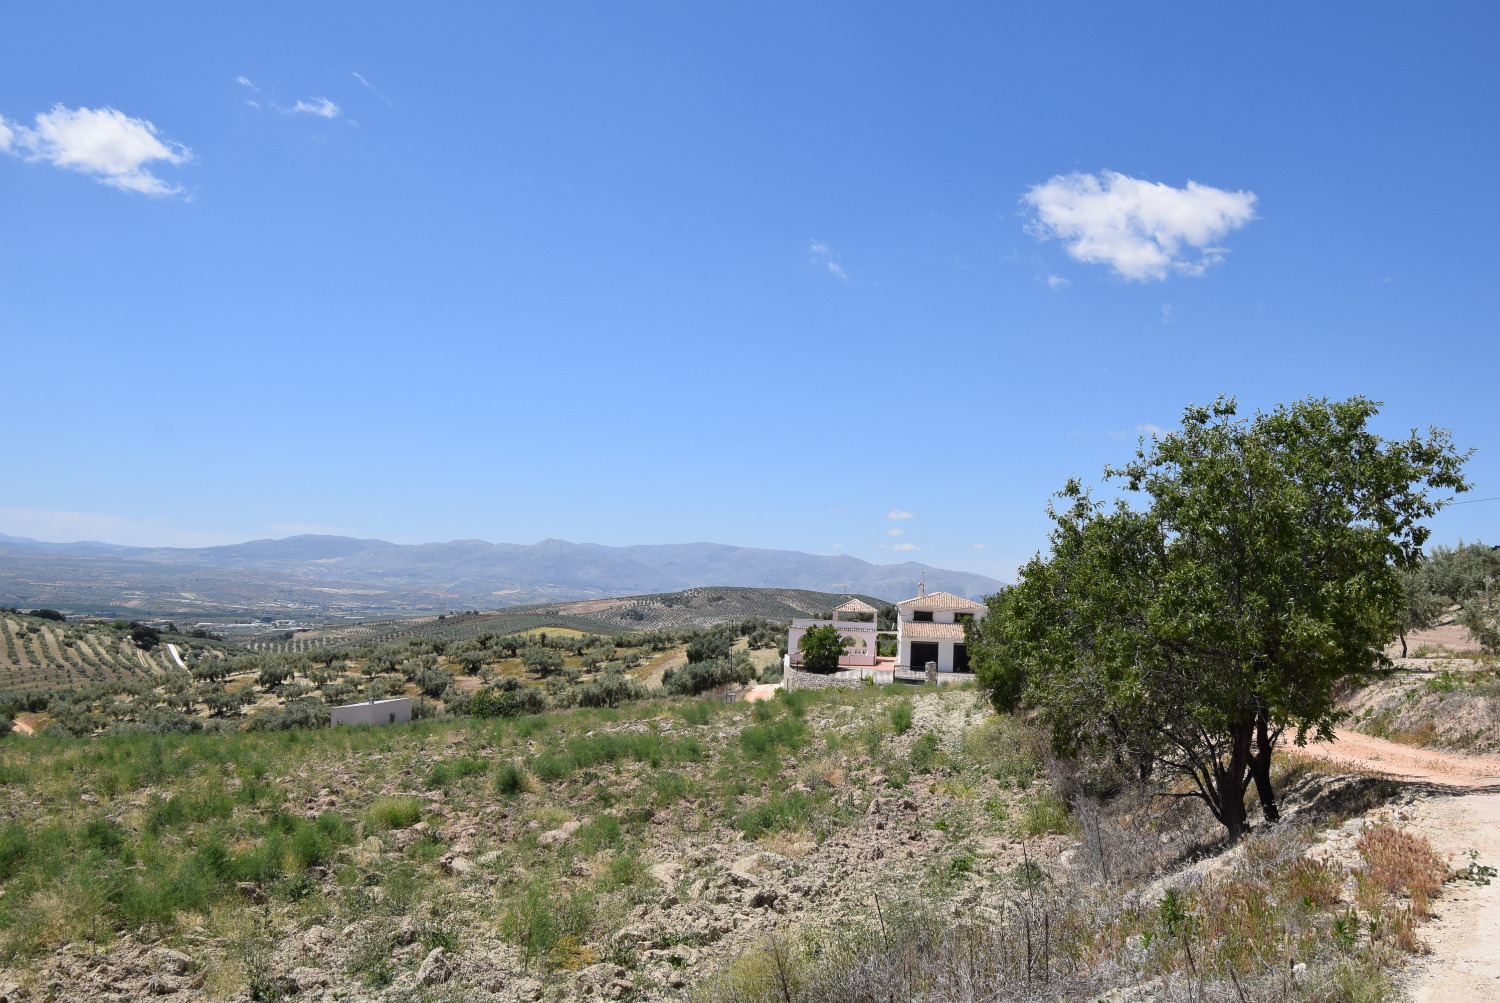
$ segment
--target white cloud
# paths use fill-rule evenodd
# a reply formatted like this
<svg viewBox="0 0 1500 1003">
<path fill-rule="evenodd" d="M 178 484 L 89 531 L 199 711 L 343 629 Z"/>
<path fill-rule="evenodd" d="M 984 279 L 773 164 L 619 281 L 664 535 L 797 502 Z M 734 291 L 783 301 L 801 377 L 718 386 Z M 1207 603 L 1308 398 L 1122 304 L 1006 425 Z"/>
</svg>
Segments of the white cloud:
<svg viewBox="0 0 1500 1003">
<path fill-rule="evenodd" d="M 921 548 L 914 544 L 910 543 L 900 543 L 893 546 L 891 549 L 898 551 L 920 551 Z"/>
<path fill-rule="evenodd" d="M 837 260 L 837 255 L 833 254 L 827 244 L 815 239 L 809 242 L 809 264 L 815 267 L 821 266 L 828 272 L 843 281 L 847 282 L 851 281 L 848 275 Z"/>
<path fill-rule="evenodd" d="M 903 535 L 903 531 L 898 528 L 891 528 L 886 531 L 886 535 L 893 537 L 899 537 Z"/>
<path fill-rule="evenodd" d="M 34 129 L 0 122 L 0 149 L 95 177 L 100 182 L 123 190 L 158 196 L 182 193 L 182 187 L 163 181 L 144 166 L 160 160 L 177 166 L 191 159 L 191 151 L 184 146 L 162 138 L 154 123 L 131 117 L 111 108 L 93 109 L 70 109 L 58 104 L 48 112 L 37 114 Z"/>
<path fill-rule="evenodd" d="M 1065 287 L 1070 284 L 1070 280 L 1056 275 L 1048 275 L 1045 280 L 1050 289 L 1056 290 Z"/>
<path fill-rule="evenodd" d="M 898 520 L 915 518 L 912 513 L 901 510 L 898 508 L 893 508 L 887 515 L 888 519 Z"/>
<path fill-rule="evenodd" d="M 1167 433 L 1161 428 L 1151 423 L 1143 423 L 1136 426 L 1133 431 L 1127 430 L 1106 430 L 1106 435 L 1112 438 L 1120 439 L 1144 436 L 1155 437 L 1162 437 Z"/>
<path fill-rule="evenodd" d="M 980 550 L 985 550 L 989 549 L 987 546 L 981 543 L 975 543 L 971 545 L 971 549 Z"/>
<path fill-rule="evenodd" d="M 394 108 L 394 104 L 379 90 L 358 72 L 352 72 L 352 76 L 375 95 L 384 103 L 388 106 Z"/>
<path fill-rule="evenodd" d="M 831 549 L 837 550 L 844 549 L 844 545 L 840 543 L 836 543 L 831 545 Z"/>
<path fill-rule="evenodd" d="M 1033 212 L 1027 228 L 1039 238 L 1063 240 L 1071 257 L 1086 263 L 1108 264 L 1121 278 L 1138 281 L 1163 280 L 1173 273 L 1198 275 L 1223 257 L 1224 249 L 1216 243 L 1254 218 L 1255 194 L 1245 191 L 1232 192 L 1188 181 L 1185 188 L 1176 188 L 1105 170 L 1098 175 L 1083 173 L 1059 175 L 1031 188 L 1021 199 Z"/>
<path fill-rule="evenodd" d="M 1164 324 L 1169 324 L 1173 323 L 1173 309 L 1171 303 L 1165 303 L 1162 308 L 1162 320 Z"/>
<path fill-rule="evenodd" d="M 305 113 L 329 119 L 337 118 L 341 110 L 339 106 L 327 98 L 314 98 L 311 103 L 300 100 L 290 109 L 278 109 L 288 114 Z"/>
<path fill-rule="evenodd" d="M 253 91 L 259 92 L 259 88 L 251 81 L 243 75 L 240 75 L 236 78 L 236 82 L 251 89 Z"/>
</svg>

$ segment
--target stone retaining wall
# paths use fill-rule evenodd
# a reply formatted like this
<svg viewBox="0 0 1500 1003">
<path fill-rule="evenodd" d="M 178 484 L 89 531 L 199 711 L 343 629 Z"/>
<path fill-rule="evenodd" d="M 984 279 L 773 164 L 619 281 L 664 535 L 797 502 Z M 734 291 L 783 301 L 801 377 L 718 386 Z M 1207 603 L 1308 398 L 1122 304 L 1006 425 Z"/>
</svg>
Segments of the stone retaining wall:
<svg viewBox="0 0 1500 1003">
<path fill-rule="evenodd" d="M 784 673 L 784 685 L 787 690 L 833 688 L 861 688 L 864 684 L 864 680 L 856 676 L 847 676 L 830 674 L 810 673 L 793 668 L 787 668 Z"/>
</svg>

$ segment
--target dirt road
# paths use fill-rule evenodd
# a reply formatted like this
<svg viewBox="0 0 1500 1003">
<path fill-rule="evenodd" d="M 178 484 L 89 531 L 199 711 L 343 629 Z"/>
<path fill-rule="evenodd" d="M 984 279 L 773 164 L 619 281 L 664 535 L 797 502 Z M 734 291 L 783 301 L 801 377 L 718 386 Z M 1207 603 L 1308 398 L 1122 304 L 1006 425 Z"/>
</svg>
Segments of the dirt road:
<svg viewBox="0 0 1500 1003">
<path fill-rule="evenodd" d="M 1298 752 L 1383 773 L 1395 778 L 1430 788 L 1395 815 L 1401 827 L 1428 837 L 1438 852 L 1456 868 L 1468 864 L 1475 850 L 1481 863 L 1500 867 L 1500 759 L 1462 756 L 1418 749 L 1342 730 L 1335 743 L 1318 743 Z M 1433 952 L 1417 962 L 1408 973 L 1408 987 L 1415 1003 L 1500 1001 L 1500 878 L 1487 885 L 1450 882 L 1433 904 L 1435 919 L 1422 928 L 1422 936 Z"/>
</svg>

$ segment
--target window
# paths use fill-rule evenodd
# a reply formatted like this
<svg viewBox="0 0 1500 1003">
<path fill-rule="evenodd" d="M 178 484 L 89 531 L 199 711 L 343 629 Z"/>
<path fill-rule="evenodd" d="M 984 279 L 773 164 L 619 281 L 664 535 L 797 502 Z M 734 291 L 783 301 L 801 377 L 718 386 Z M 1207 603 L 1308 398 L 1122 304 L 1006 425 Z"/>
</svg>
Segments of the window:
<svg viewBox="0 0 1500 1003">
<path fill-rule="evenodd" d="M 914 611 L 913 616 L 914 622 L 933 622 L 933 611 Z"/>
</svg>

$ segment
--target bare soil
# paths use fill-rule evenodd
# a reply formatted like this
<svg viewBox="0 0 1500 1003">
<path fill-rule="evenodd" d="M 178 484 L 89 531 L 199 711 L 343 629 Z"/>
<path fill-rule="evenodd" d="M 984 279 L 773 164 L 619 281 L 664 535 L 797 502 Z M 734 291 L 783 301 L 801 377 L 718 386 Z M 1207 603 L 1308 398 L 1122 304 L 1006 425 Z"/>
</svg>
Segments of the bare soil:
<svg viewBox="0 0 1500 1003">
<path fill-rule="evenodd" d="M 1340 731 L 1335 743 L 1316 743 L 1300 753 L 1380 774 L 1415 785 L 1412 795 L 1375 815 L 1427 838 L 1453 869 L 1462 868 L 1473 860 L 1492 866 L 1500 865 L 1500 759 L 1416 749 L 1358 733 Z M 1431 952 L 1409 970 L 1405 981 L 1415 1003 L 1460 1000 L 1470 1003 L 1500 1000 L 1500 882 L 1485 884 L 1457 881 L 1449 883 L 1434 904 L 1434 919 L 1422 932 Z"/>
</svg>

